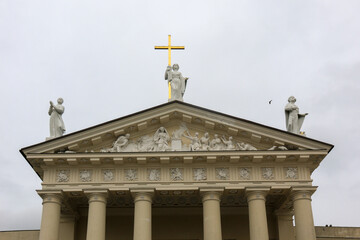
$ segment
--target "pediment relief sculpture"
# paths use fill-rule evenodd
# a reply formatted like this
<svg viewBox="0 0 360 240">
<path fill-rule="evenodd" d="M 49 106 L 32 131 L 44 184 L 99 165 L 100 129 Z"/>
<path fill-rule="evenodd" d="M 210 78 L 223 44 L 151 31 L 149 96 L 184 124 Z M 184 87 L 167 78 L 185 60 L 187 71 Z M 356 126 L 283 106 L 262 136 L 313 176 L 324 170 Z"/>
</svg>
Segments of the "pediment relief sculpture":
<svg viewBox="0 0 360 240">
<path fill-rule="evenodd" d="M 281 150 L 289 150 L 284 146 L 273 146 L 269 148 L 259 149 L 248 143 L 237 141 L 231 136 L 222 135 L 215 133 L 211 139 L 209 132 L 204 132 L 201 137 L 200 132 L 193 132 L 192 134 L 183 122 L 178 128 L 174 129 L 170 132 L 163 126 L 158 128 L 153 135 L 149 135 L 141 136 L 130 140 L 130 134 L 121 135 L 115 140 L 110 148 L 102 148 L 100 152 L 153 152 L 176 151 L 245 151 L 268 150 L 278 151 Z"/>
</svg>

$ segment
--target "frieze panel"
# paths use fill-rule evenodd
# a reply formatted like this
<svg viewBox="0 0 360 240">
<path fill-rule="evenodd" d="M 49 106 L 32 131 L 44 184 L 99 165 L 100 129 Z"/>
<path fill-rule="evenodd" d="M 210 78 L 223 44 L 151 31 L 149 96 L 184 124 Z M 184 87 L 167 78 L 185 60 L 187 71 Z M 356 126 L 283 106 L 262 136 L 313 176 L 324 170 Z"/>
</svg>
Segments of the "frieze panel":
<svg viewBox="0 0 360 240">
<path fill-rule="evenodd" d="M 298 169 L 295 167 L 287 167 L 289 168 L 285 168 L 285 178 L 290 179 L 297 179 L 298 177 Z"/>
<path fill-rule="evenodd" d="M 184 179 L 183 172 L 184 172 L 183 168 L 170 168 L 170 177 L 171 181 L 183 181 Z"/>
<path fill-rule="evenodd" d="M 114 179 L 114 170 L 112 169 L 107 169 L 103 170 L 103 180 L 106 181 L 113 181 Z"/>
<path fill-rule="evenodd" d="M 262 178 L 266 180 L 273 180 L 275 176 L 274 175 L 274 169 L 269 167 L 264 167 L 266 168 L 261 168 L 262 174 Z"/>
<path fill-rule="evenodd" d="M 80 170 L 79 173 L 79 177 L 81 182 L 88 182 L 92 181 L 92 170 L 83 169 L 85 170 Z"/>
<path fill-rule="evenodd" d="M 207 180 L 207 177 L 206 168 L 194 168 L 193 171 L 193 180 L 196 181 L 203 181 Z"/>
<path fill-rule="evenodd" d="M 160 181 L 161 177 L 160 175 L 161 171 L 161 169 L 159 168 L 149 168 L 151 169 L 147 169 L 147 180 L 152 181 Z"/>
<path fill-rule="evenodd" d="M 221 180 L 228 180 L 230 179 L 229 168 L 215 168 L 216 178 L 216 179 Z"/>
<path fill-rule="evenodd" d="M 136 169 L 125 169 L 124 172 L 125 180 L 128 181 L 137 181 L 138 179 L 138 170 Z"/>
<path fill-rule="evenodd" d="M 56 181 L 59 182 L 69 182 L 70 176 L 70 170 L 58 170 L 56 176 L 57 176 Z"/>
<path fill-rule="evenodd" d="M 251 177 L 251 168 L 247 167 L 242 167 L 244 168 L 239 168 L 239 173 L 240 179 L 245 180 L 249 180 Z"/>
</svg>

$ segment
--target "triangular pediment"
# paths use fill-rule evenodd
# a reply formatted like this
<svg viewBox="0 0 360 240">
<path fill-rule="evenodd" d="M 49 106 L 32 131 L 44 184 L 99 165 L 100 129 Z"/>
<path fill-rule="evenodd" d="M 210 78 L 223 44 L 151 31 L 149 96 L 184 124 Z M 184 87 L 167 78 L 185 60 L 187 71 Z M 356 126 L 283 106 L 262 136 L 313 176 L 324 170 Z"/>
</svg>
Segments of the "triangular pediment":
<svg viewBox="0 0 360 240">
<path fill-rule="evenodd" d="M 64 153 L 83 153 L 90 152 L 94 153 L 107 152 L 158 152 L 179 151 L 184 152 L 193 150 L 202 151 L 239 151 L 250 150 L 254 151 L 281 150 L 323 150 L 330 151 L 333 146 L 329 144 L 249 121 L 185 103 L 176 101 L 161 105 L 130 115 L 120 118 L 76 132 L 22 149 L 21 152 L 25 154 Z M 200 140 L 208 135 L 209 141 L 209 147 L 197 146 L 196 139 L 190 140 L 197 135 Z M 159 143 L 161 136 L 166 138 L 167 143 Z M 213 141 L 217 136 L 217 141 Z"/>
</svg>

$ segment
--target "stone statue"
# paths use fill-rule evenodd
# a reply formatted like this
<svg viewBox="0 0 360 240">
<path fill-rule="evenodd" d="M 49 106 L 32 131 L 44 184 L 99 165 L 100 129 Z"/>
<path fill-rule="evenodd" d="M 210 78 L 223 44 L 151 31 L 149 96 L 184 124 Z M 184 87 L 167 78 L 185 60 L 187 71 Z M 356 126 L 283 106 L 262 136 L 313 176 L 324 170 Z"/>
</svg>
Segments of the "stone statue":
<svg viewBox="0 0 360 240">
<path fill-rule="evenodd" d="M 170 137 L 167 131 L 164 127 L 160 127 L 155 133 L 153 138 L 155 145 L 153 151 L 165 151 L 170 149 L 170 147 L 168 145 L 168 143 L 170 139 Z"/>
<path fill-rule="evenodd" d="M 247 150 L 251 150 L 249 151 L 253 150 L 257 150 L 256 148 L 251 145 L 247 143 L 241 142 L 242 143 L 237 143 L 237 144 L 239 148 L 239 150 L 245 151 Z"/>
<path fill-rule="evenodd" d="M 111 153 L 112 152 L 120 152 L 127 146 L 129 142 L 130 134 L 126 134 L 125 136 L 121 136 L 115 141 L 113 145 Z"/>
<path fill-rule="evenodd" d="M 226 150 L 235 150 L 235 147 L 232 140 L 233 140 L 232 136 L 229 137 L 227 141 L 224 135 L 221 139 L 225 145 L 226 146 Z"/>
<path fill-rule="evenodd" d="M 183 134 L 183 136 L 191 140 L 191 144 L 189 145 L 190 149 L 190 151 L 197 151 L 199 150 L 201 145 L 200 143 L 199 136 L 198 138 L 199 134 L 197 131 L 195 134 L 195 136 L 191 136 L 191 134 L 187 131 L 186 130 L 187 135 Z"/>
<path fill-rule="evenodd" d="M 202 136 L 200 140 L 201 146 L 201 150 L 206 150 L 207 152 L 210 148 L 209 146 L 210 140 L 209 133 L 207 132 L 206 131 L 203 137 Z"/>
<path fill-rule="evenodd" d="M 300 130 L 306 115 L 308 115 L 308 113 L 303 114 L 299 114 L 299 109 L 296 104 L 295 106 L 296 99 L 294 96 L 290 96 L 288 99 L 288 103 L 289 102 L 285 107 L 286 127 L 288 132 L 299 134 L 300 134 Z"/>
<path fill-rule="evenodd" d="M 50 138 L 54 138 L 59 137 L 63 135 L 65 131 L 65 126 L 62 117 L 63 112 L 64 114 L 64 106 L 62 106 L 63 100 L 62 98 L 58 98 L 57 101 L 58 105 L 54 105 L 52 101 L 50 101 L 50 107 L 48 113 L 50 116 Z"/>
<path fill-rule="evenodd" d="M 179 65 L 174 63 L 173 67 L 169 66 L 168 65 L 165 74 L 165 80 L 168 80 L 168 83 L 170 83 L 171 89 L 171 97 L 168 101 L 175 101 L 173 100 L 183 101 L 183 96 L 185 92 L 187 82 L 188 78 L 184 78 L 179 70 Z"/>
<path fill-rule="evenodd" d="M 219 137 L 218 138 L 218 134 L 214 134 L 214 138 L 215 139 L 211 140 L 210 145 L 211 150 L 221 150 L 221 141 Z"/>
</svg>

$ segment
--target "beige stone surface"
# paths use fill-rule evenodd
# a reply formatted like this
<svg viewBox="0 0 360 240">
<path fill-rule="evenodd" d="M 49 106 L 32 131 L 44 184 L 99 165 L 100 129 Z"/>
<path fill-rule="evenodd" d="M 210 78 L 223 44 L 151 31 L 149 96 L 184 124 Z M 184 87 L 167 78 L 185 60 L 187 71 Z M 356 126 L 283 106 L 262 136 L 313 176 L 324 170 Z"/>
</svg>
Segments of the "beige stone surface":
<svg viewBox="0 0 360 240">
<path fill-rule="evenodd" d="M 40 231 L 38 230 L 21 230 L 19 231 L 1 231 L 0 234 L 0 239 L 3 240 L 38 240 L 39 238 Z"/>
</svg>

